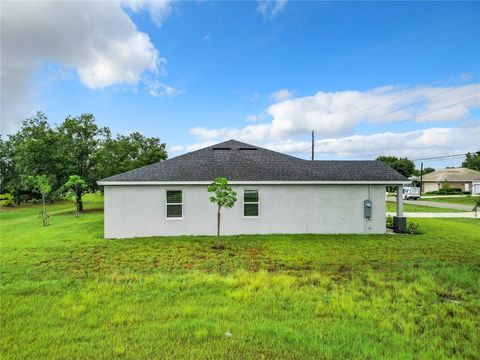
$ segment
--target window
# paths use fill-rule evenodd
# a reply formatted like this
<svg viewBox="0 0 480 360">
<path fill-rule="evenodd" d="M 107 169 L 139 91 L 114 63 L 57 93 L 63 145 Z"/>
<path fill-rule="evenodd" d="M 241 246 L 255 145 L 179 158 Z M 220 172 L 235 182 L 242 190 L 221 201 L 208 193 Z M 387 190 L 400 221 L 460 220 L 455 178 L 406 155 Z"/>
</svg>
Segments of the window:
<svg viewBox="0 0 480 360">
<path fill-rule="evenodd" d="M 259 215 L 259 199 L 258 190 L 244 190 L 244 216 L 247 217 L 258 217 Z"/>
<path fill-rule="evenodd" d="M 182 190 L 166 190 L 166 203 L 167 211 L 166 218 L 183 218 L 183 207 Z"/>
</svg>

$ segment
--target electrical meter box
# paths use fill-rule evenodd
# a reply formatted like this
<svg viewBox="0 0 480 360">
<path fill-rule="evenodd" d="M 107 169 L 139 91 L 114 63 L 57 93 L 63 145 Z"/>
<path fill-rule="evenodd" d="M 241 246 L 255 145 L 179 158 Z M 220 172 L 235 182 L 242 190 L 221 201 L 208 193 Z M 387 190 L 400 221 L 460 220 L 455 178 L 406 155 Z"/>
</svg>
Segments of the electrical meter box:
<svg viewBox="0 0 480 360">
<path fill-rule="evenodd" d="M 364 200 L 364 217 L 368 219 L 370 219 L 372 216 L 372 201 L 368 199 L 366 200 Z"/>
</svg>

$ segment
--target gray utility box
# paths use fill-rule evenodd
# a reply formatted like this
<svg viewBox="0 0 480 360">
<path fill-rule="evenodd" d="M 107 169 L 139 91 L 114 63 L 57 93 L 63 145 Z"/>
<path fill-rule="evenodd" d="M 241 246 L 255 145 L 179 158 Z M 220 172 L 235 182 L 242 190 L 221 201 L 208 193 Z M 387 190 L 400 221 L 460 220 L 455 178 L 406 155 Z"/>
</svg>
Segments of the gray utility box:
<svg viewBox="0 0 480 360">
<path fill-rule="evenodd" d="M 406 233 L 407 231 L 407 221 L 406 217 L 399 217 L 395 216 L 394 219 L 394 227 L 393 229 L 395 233 Z"/>
<path fill-rule="evenodd" d="M 366 200 L 364 200 L 364 217 L 368 219 L 370 219 L 372 216 L 372 201 L 368 199 Z"/>
</svg>

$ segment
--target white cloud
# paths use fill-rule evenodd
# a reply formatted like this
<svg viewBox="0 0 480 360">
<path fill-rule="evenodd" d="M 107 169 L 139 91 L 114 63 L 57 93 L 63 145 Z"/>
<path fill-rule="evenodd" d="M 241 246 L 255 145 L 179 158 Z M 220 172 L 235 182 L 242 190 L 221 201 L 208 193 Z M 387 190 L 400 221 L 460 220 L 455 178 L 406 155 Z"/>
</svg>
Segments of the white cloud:
<svg viewBox="0 0 480 360">
<path fill-rule="evenodd" d="M 287 89 L 282 89 L 275 92 L 270 95 L 270 99 L 275 102 L 281 102 L 289 99 L 293 97 L 294 93 L 291 91 Z"/>
<path fill-rule="evenodd" d="M 469 126 L 456 128 L 430 128 L 404 132 L 386 132 L 367 135 L 355 135 L 346 137 L 322 139 L 315 142 L 316 159 L 328 158 L 361 159 L 373 159 L 380 155 L 389 155 L 416 158 L 462 153 L 478 150 L 480 135 L 480 124 L 474 124 Z M 279 152 L 302 155 L 310 154 L 312 144 L 308 141 L 301 141 L 289 140 L 264 142 L 259 139 L 255 144 Z M 194 150 L 217 143 L 214 141 L 206 141 L 186 146 L 176 146 L 171 148 L 174 152 Z"/>
<path fill-rule="evenodd" d="M 135 12 L 139 12 L 143 10 L 148 11 L 148 12 L 153 23 L 160 27 L 166 18 L 171 14 L 173 9 L 172 5 L 172 1 L 168 0 L 122 0 L 122 5 L 130 9 Z"/>
<path fill-rule="evenodd" d="M 217 142 L 214 141 L 204 141 L 206 142 L 197 143 L 185 146 L 181 145 L 175 145 L 171 146 L 168 150 L 168 152 L 174 153 L 183 152 L 189 152 L 213 145 Z"/>
<path fill-rule="evenodd" d="M 264 118 L 264 114 L 262 113 L 258 114 L 250 114 L 246 116 L 246 120 L 252 122 L 256 122 L 262 120 Z"/>
<path fill-rule="evenodd" d="M 380 155 L 386 155 L 405 156 L 411 158 L 416 158 L 430 156 L 439 156 L 454 153 L 463 153 L 476 150 L 479 144 L 480 134 L 480 125 L 455 128 L 431 128 L 398 133 L 392 132 L 387 132 L 368 135 L 357 135 L 345 137 L 319 140 L 315 142 L 315 147 L 317 158 L 334 156 L 344 158 L 358 159 L 363 158 L 374 158 Z M 299 141 L 267 142 L 266 147 L 278 151 L 292 153 L 301 153 L 308 154 L 311 150 L 311 143 Z"/>
<path fill-rule="evenodd" d="M 403 89 L 392 86 L 386 86 L 365 91 L 318 92 L 314 95 L 289 99 L 270 105 L 265 111 L 271 117 L 271 121 L 267 123 L 252 125 L 241 128 L 221 128 L 217 129 L 193 128 L 190 132 L 201 140 L 220 140 L 228 138 L 234 138 L 245 141 L 276 141 L 285 140 L 298 135 L 307 134 L 314 128 L 319 139 L 351 133 L 359 124 L 368 123 L 385 126 L 401 121 L 413 121 L 420 122 L 431 121 L 462 120 L 471 115 L 471 110 L 480 107 L 480 82 L 466 85 L 454 87 L 442 87 L 420 86 L 409 89 Z M 459 106 L 450 106 L 460 102 Z M 472 99 L 466 102 L 461 101 Z"/>
<path fill-rule="evenodd" d="M 257 11 L 260 12 L 265 20 L 271 20 L 276 17 L 279 13 L 283 11 L 287 2 L 287 0 L 260 0 L 257 5 Z"/>
<path fill-rule="evenodd" d="M 165 84 L 158 80 L 146 79 L 144 79 L 144 83 L 145 83 L 148 89 L 148 92 L 151 96 L 156 97 L 171 97 L 179 95 L 184 93 L 184 91 L 176 89 L 170 86 Z"/>
<path fill-rule="evenodd" d="M 142 74 L 150 73 L 152 77 L 162 73 L 164 61 L 146 33 L 140 32 L 123 9 L 119 1 L 84 2 L 76 1 L 57 1 L 19 2 L 8 1 L 2 3 L 2 11 L 0 15 L 2 39 L 1 44 L 1 107 L 2 131 L 13 131 L 24 118 L 34 110 L 31 78 L 36 69 L 45 62 L 56 64 L 72 71 L 76 71 L 81 82 L 89 88 L 96 89 L 118 84 L 135 85 L 141 80 Z M 134 2 L 126 5 L 136 11 L 147 9 L 153 18 L 161 19 L 169 13 L 167 2 L 160 3 Z M 164 92 L 172 92 L 169 88 Z"/>
</svg>

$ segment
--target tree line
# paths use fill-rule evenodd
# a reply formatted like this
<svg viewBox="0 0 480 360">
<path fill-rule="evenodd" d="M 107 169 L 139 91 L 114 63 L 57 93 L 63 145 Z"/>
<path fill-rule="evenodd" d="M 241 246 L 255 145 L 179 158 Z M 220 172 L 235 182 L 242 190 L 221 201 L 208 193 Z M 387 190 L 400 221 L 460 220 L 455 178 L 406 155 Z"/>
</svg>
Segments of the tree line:
<svg viewBox="0 0 480 360">
<path fill-rule="evenodd" d="M 0 194 L 9 193 L 16 204 L 34 199 L 50 201 L 60 198 L 69 192 L 75 195 L 78 210 L 83 211 L 82 193 L 100 190 L 96 181 L 116 174 L 167 159 L 166 145 L 155 137 L 146 137 L 138 132 L 113 137 L 109 128 L 97 125 L 93 115 L 86 113 L 75 117 L 69 116 L 60 124 L 51 126 L 44 112 L 38 112 L 33 116 L 25 120 L 18 131 L 4 138 L 0 135 Z"/>
</svg>

